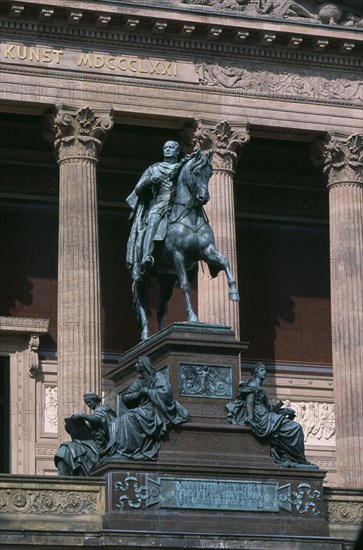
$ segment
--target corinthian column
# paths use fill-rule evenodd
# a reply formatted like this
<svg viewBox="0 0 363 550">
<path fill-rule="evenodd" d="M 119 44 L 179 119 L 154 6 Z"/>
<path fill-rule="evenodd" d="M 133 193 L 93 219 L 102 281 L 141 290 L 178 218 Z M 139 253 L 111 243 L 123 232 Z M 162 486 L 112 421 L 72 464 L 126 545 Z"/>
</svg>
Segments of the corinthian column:
<svg viewBox="0 0 363 550">
<path fill-rule="evenodd" d="M 58 159 L 60 174 L 59 213 L 58 300 L 58 380 L 59 432 L 60 440 L 64 439 L 63 418 L 83 409 L 83 394 L 90 391 L 101 392 L 101 335 L 100 312 L 100 289 L 96 170 L 97 161 L 104 137 L 113 125 L 111 118 L 112 113 L 108 110 L 93 110 L 87 107 L 81 109 L 65 106 L 57 106 L 56 114 L 52 117 L 54 128 L 54 146 Z"/>
<path fill-rule="evenodd" d="M 336 444 L 338 484 L 347 488 L 361 488 L 363 484 L 363 170 L 363 136 L 356 134 L 346 138 L 332 133 L 325 141 L 318 144 L 318 160 L 323 167 L 329 190 L 330 211 L 331 281 L 331 308 L 333 340 L 332 344 L 336 421 Z"/>
<path fill-rule="evenodd" d="M 203 149 L 209 141 L 213 151 L 213 173 L 209 186 L 211 200 L 205 207 L 211 225 L 214 231 L 218 250 L 228 258 L 233 273 L 237 282 L 237 264 L 235 214 L 233 186 L 233 180 L 238 158 L 243 146 L 249 142 L 248 126 L 233 132 L 229 122 L 223 121 L 212 130 L 205 129 L 200 125 L 196 132 L 195 144 Z M 216 279 L 211 279 L 207 268 L 199 271 L 198 284 L 198 315 L 200 320 L 205 322 L 223 324 L 232 327 L 238 340 L 240 335 L 239 324 L 239 303 L 228 300 L 228 287 L 226 278 L 222 273 Z"/>
</svg>

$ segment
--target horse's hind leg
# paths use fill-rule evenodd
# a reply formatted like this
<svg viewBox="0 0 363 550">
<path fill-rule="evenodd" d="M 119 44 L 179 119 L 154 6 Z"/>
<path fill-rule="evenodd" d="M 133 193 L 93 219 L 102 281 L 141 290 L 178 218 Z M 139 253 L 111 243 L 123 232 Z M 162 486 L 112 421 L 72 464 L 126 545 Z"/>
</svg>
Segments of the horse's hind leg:
<svg viewBox="0 0 363 550">
<path fill-rule="evenodd" d="M 188 317 L 188 322 L 198 322 L 198 318 L 193 309 L 190 296 L 191 285 L 188 276 L 185 264 L 185 260 L 183 256 L 180 252 L 174 251 L 174 262 L 177 273 L 179 278 L 180 286 L 183 292 L 184 296 L 185 307 Z"/>
<path fill-rule="evenodd" d="M 237 287 L 236 281 L 232 273 L 228 259 L 224 256 L 217 250 L 212 243 L 201 252 L 202 259 L 208 263 L 214 264 L 219 267 L 225 271 L 228 284 L 229 288 L 228 296 L 230 300 L 235 301 L 239 301 L 240 299 Z"/>
<path fill-rule="evenodd" d="M 163 321 L 167 304 L 170 299 L 172 295 L 174 286 L 178 276 L 170 275 L 166 275 L 164 276 L 160 276 L 159 280 L 160 290 L 160 296 L 157 314 L 158 326 L 158 331 L 162 330 L 163 326 Z"/>
</svg>

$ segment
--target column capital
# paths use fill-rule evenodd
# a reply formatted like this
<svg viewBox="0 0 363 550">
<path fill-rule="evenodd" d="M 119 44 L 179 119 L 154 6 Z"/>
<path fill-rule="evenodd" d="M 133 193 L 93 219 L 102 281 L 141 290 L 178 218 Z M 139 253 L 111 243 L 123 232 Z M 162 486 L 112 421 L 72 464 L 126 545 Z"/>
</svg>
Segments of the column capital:
<svg viewBox="0 0 363 550">
<path fill-rule="evenodd" d="M 182 138 L 186 149 L 193 150 L 200 149 L 204 152 L 213 152 L 213 158 L 212 162 L 215 170 L 226 171 L 234 173 L 239 155 L 244 147 L 250 141 L 249 127 L 249 123 L 233 128 L 229 122 L 225 120 L 216 124 L 215 121 L 200 120 L 196 120 L 193 125 L 185 128 L 184 129 Z"/>
<path fill-rule="evenodd" d="M 113 109 L 103 109 L 101 108 L 93 109 L 87 106 L 81 108 L 63 105 L 56 105 L 54 111 L 48 114 L 46 118 L 47 131 L 45 136 L 47 140 L 52 142 L 59 162 L 86 159 L 90 161 L 97 162 L 99 153 L 106 135 L 113 127 Z"/>
<path fill-rule="evenodd" d="M 349 136 L 336 132 L 331 132 L 322 140 L 316 142 L 313 146 L 313 155 L 312 160 L 315 165 L 322 169 L 329 188 L 340 186 L 354 186 L 363 187 L 363 135 L 359 134 L 354 134 Z"/>
</svg>

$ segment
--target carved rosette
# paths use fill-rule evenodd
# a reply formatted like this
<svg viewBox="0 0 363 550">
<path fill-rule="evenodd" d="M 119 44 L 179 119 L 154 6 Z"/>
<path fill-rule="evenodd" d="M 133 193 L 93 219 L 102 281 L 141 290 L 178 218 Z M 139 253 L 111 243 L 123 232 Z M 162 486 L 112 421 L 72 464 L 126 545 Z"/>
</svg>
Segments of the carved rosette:
<svg viewBox="0 0 363 550">
<path fill-rule="evenodd" d="M 328 500 L 327 503 L 327 515 L 329 523 L 356 524 L 361 524 L 363 520 L 363 503 L 346 500 L 342 501 Z"/>
<path fill-rule="evenodd" d="M 227 121 L 222 121 L 217 125 L 213 131 L 215 137 L 213 147 L 213 166 L 215 170 L 222 171 L 226 171 L 234 173 L 236 168 L 238 158 L 243 146 L 249 142 L 250 137 L 247 124 L 242 130 L 233 131 L 230 125 Z"/>
<path fill-rule="evenodd" d="M 56 112 L 50 115 L 48 121 L 53 130 L 47 137 L 53 140 L 55 150 L 58 156 L 59 162 L 75 160 L 77 162 L 82 158 L 90 161 L 97 162 L 99 152 L 100 152 L 105 136 L 113 128 L 112 114 L 112 110 L 93 109 L 86 107 L 79 109 L 73 107 L 60 105 L 56 107 Z"/>
<path fill-rule="evenodd" d="M 314 147 L 314 151 L 313 162 L 320 167 L 322 167 L 329 188 L 337 186 L 363 186 L 363 135 L 355 134 L 347 138 L 332 134 L 322 141 L 318 142 Z"/>
</svg>

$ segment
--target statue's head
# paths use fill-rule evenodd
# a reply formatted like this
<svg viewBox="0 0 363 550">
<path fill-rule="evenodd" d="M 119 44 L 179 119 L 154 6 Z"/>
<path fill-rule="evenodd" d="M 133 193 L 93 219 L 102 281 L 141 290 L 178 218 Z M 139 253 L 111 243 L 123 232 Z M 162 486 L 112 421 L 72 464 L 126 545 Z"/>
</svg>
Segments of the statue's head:
<svg viewBox="0 0 363 550">
<path fill-rule="evenodd" d="M 179 155 L 180 149 L 179 144 L 175 141 L 167 141 L 163 146 L 163 150 L 164 158 L 167 159 L 177 159 L 178 153 Z"/>
<path fill-rule="evenodd" d="M 251 373 L 254 378 L 259 378 L 263 379 L 266 378 L 267 373 L 266 372 L 266 366 L 261 362 L 260 362 L 256 364 Z"/>
<path fill-rule="evenodd" d="M 138 373 L 142 376 L 143 374 L 152 375 L 155 373 L 155 370 L 150 359 L 146 355 L 142 355 L 138 357 L 138 358 L 135 366 Z"/>
<path fill-rule="evenodd" d="M 102 401 L 101 397 L 97 394 L 93 392 L 89 392 L 84 394 L 84 401 L 90 409 L 94 410 L 101 402 Z"/>
</svg>

